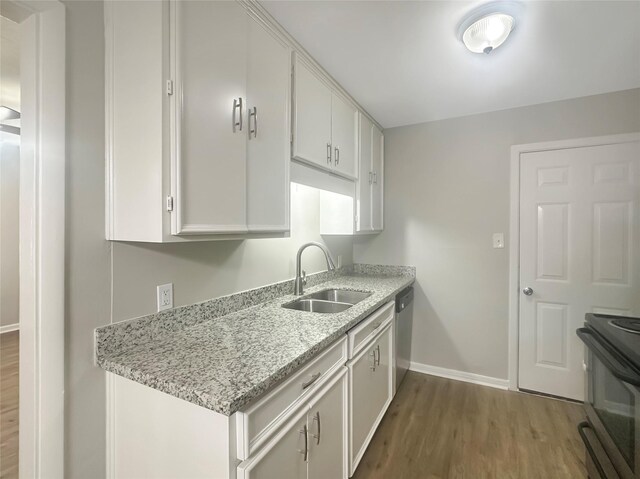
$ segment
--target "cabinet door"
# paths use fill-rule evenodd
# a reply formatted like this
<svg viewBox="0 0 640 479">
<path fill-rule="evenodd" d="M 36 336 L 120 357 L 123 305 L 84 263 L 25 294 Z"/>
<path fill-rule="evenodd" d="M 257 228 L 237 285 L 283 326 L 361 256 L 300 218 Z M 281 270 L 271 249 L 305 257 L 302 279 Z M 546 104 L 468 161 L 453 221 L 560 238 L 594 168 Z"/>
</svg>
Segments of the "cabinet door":
<svg viewBox="0 0 640 479">
<path fill-rule="evenodd" d="M 262 23 L 250 16 L 249 23 L 249 35 L 247 101 L 247 215 L 248 229 L 253 232 L 268 231 L 287 231 L 289 227 L 289 195 L 290 135 L 290 103 L 291 55 L 288 46 Z"/>
<path fill-rule="evenodd" d="M 175 90 L 172 97 L 175 123 L 174 154 L 176 209 L 176 218 L 171 230 L 175 234 L 205 234 L 246 232 L 246 96 L 248 17 L 245 9 L 237 2 L 177 2 L 172 2 L 172 30 L 175 72 Z M 233 127 L 233 117 L 239 125 Z"/>
<path fill-rule="evenodd" d="M 377 427 L 392 398 L 392 331 L 390 323 L 371 344 L 349 364 L 351 393 L 349 401 L 351 426 L 350 431 L 350 474 L 353 474 Z"/>
<path fill-rule="evenodd" d="M 238 479 L 307 479 L 308 448 L 311 437 L 307 429 L 308 406 L 304 406 L 283 428 L 273 439 L 250 458 L 238 465 Z M 307 457 L 305 461 L 305 447 L 307 451 Z M 305 435 L 307 441 L 305 446 Z"/>
<path fill-rule="evenodd" d="M 331 141 L 331 111 L 332 93 L 329 87 L 313 73 L 305 63 L 297 59 L 295 64 L 294 113 L 293 156 L 297 159 L 312 163 L 326 168 L 331 167 L 332 162 Z"/>
<path fill-rule="evenodd" d="M 346 410 L 347 404 L 347 378 L 346 369 L 342 367 L 343 371 L 338 380 L 311 405 L 308 415 L 309 439 L 309 454 L 308 475 L 309 479 L 346 479 L 348 475 L 346 434 L 347 430 Z"/>
<path fill-rule="evenodd" d="M 357 203 L 356 207 L 357 221 L 357 232 L 370 232 L 372 228 L 371 224 L 372 180 L 372 134 L 373 124 L 367 117 L 361 114 L 359 125 L 359 171 L 358 180 L 356 184 L 356 193 Z"/>
<path fill-rule="evenodd" d="M 340 173 L 351 178 L 357 178 L 357 173 L 356 169 L 357 163 L 357 134 L 358 112 L 356 108 L 336 93 L 332 93 L 332 132 L 333 162 L 335 170 Z"/>
<path fill-rule="evenodd" d="M 376 231 L 383 231 L 384 224 L 383 220 L 384 210 L 384 140 L 383 133 L 373 124 L 372 131 L 372 167 L 373 173 L 372 196 L 372 229 Z"/>
</svg>

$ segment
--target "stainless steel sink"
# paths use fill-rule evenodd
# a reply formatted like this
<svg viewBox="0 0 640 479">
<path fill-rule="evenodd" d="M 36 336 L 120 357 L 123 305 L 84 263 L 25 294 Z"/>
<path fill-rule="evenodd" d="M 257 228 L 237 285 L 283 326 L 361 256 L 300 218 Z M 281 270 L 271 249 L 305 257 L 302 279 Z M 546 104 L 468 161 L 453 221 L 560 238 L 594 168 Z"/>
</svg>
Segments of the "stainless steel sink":
<svg viewBox="0 0 640 479">
<path fill-rule="evenodd" d="M 308 295 L 308 298 L 337 302 L 346 303 L 353 305 L 369 297 L 373 293 L 339 289 L 327 289 Z"/>
<path fill-rule="evenodd" d="M 326 289 L 309 295 L 306 297 L 283 305 L 284 308 L 317 313 L 338 313 L 346 310 L 371 295 L 372 293 L 348 290 L 336 289 Z"/>
<path fill-rule="evenodd" d="M 282 305 L 284 308 L 317 313 L 338 313 L 344 311 L 352 306 L 352 304 L 330 301 L 315 299 L 302 299 Z"/>
</svg>

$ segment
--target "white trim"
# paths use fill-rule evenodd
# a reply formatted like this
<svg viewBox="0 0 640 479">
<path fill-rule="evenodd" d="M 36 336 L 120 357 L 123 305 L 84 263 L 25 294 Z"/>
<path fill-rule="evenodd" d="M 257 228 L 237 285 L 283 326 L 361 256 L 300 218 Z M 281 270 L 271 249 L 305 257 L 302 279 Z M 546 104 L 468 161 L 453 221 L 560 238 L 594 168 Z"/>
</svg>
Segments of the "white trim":
<svg viewBox="0 0 640 479">
<path fill-rule="evenodd" d="M 31 13 L 21 24 L 21 83 L 22 109 L 20 173 L 20 342 L 19 467 L 21 477 L 46 478 L 64 477 L 64 340 L 65 228 L 66 94 L 65 59 L 66 51 L 65 6 L 57 0 L 15 0 L 13 4 Z"/>
<path fill-rule="evenodd" d="M 14 331 L 19 330 L 19 323 L 13 323 L 15 324 L 3 325 L 5 326 L 0 326 L 0 334 L 6 333 Z"/>
<path fill-rule="evenodd" d="M 511 151 L 510 192 L 509 281 L 509 329 L 508 336 L 509 340 L 508 349 L 508 382 L 510 390 L 518 390 L 518 369 L 519 353 L 518 349 L 519 335 L 519 267 L 520 247 L 519 243 L 520 231 L 519 223 L 520 211 L 520 156 L 525 153 L 616 144 L 640 141 L 640 133 L 627 133 L 624 134 L 582 138 L 518 145 L 512 145 Z"/>
<path fill-rule="evenodd" d="M 445 368 L 423 364 L 411 361 L 409 366 L 409 370 L 425 374 L 480 385 L 505 390 L 509 389 L 509 385 L 508 380 L 497 378 L 461 371 Z"/>
</svg>

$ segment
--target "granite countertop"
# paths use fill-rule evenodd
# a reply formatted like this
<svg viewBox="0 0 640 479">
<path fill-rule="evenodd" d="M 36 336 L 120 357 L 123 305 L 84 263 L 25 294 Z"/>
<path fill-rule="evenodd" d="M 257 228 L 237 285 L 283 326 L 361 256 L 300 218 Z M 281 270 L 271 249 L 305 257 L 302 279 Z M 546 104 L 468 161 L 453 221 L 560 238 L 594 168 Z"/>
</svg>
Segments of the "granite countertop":
<svg viewBox="0 0 640 479">
<path fill-rule="evenodd" d="M 280 296 L 247 308 L 191 324 L 156 339 L 142 340 L 138 334 L 134 346 L 110 348 L 108 342 L 114 339 L 99 339 L 117 324 L 96 330 L 97 345 L 96 362 L 103 369 L 225 415 L 231 415 L 262 395 L 334 342 L 375 310 L 394 298 L 397 293 L 414 282 L 415 269 L 394 274 L 395 270 L 380 270 L 373 268 L 367 274 L 348 272 L 306 289 L 305 295 L 327 288 L 337 288 L 373 292 L 371 296 L 341 313 L 331 314 L 312 313 L 282 308 L 283 304 L 293 301 L 298 298 L 292 295 Z M 126 329 L 119 328 L 119 344 L 126 343 Z M 126 324 L 133 331 L 134 324 Z"/>
</svg>

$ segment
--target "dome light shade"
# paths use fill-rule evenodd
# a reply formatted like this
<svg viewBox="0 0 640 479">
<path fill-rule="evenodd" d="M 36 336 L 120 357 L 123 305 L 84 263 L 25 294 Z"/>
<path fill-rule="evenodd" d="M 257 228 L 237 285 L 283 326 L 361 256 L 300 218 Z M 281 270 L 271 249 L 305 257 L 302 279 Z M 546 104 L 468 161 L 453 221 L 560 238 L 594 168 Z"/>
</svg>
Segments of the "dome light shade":
<svg viewBox="0 0 640 479">
<path fill-rule="evenodd" d="M 504 43 L 515 26 L 516 20 L 515 12 L 520 5 L 510 2 L 495 2 L 481 7 L 470 13 L 459 26 L 458 31 L 459 38 L 471 52 L 487 54 Z"/>
</svg>

